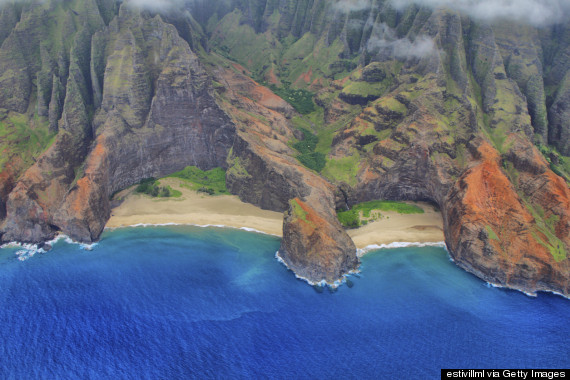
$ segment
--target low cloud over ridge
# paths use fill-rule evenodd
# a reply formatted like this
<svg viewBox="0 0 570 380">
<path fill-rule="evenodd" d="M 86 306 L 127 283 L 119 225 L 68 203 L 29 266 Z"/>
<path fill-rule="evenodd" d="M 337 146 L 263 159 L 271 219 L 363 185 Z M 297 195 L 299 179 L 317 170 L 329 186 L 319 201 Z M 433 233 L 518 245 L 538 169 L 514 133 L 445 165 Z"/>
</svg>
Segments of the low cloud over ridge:
<svg viewBox="0 0 570 380">
<path fill-rule="evenodd" d="M 333 5 L 333 8 L 339 11 L 344 12 L 354 12 L 369 9 L 371 6 L 371 0 L 341 0 Z"/>
<path fill-rule="evenodd" d="M 391 40 L 372 38 L 369 41 L 367 45 L 367 50 L 372 52 L 377 51 L 382 51 L 389 55 L 400 59 L 419 58 L 424 58 L 437 52 L 438 50 L 433 40 L 426 36 L 419 36 L 416 40 L 412 41 L 406 38 Z"/>
<path fill-rule="evenodd" d="M 501 20 L 501 19 L 521 22 L 540 27 L 570 21 L 570 0 L 392 0 L 392 4 L 398 9 L 402 9 L 412 4 L 434 8 L 444 7 L 456 10 L 477 19 L 490 21 Z"/>
</svg>

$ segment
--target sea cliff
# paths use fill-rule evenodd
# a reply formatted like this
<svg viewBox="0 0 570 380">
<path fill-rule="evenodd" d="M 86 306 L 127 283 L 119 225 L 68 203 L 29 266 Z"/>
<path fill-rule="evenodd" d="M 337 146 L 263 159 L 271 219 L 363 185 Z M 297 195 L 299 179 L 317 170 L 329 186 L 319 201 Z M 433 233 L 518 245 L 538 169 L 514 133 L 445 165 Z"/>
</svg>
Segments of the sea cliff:
<svg viewBox="0 0 570 380">
<path fill-rule="evenodd" d="M 457 9 L 433 9 L 410 4 L 398 8 L 391 1 L 375 0 L 362 7 L 347 6 L 350 2 L 264 0 L 211 3 L 200 1 L 164 8 L 102 0 L 47 1 L 43 2 L 17 2 L 0 5 L 0 131 L 3 156 L 0 162 L 0 239 L 39 243 L 61 232 L 81 242 L 97 241 L 110 215 L 112 194 L 149 177 L 161 177 L 193 164 L 204 169 L 224 168 L 229 191 L 244 201 L 272 211 L 285 212 L 280 257 L 298 274 L 313 281 L 332 282 L 358 265 L 355 246 L 336 216 L 336 210 L 374 199 L 421 200 L 435 204 L 442 211 L 446 242 L 451 256 L 459 266 L 492 283 L 532 293 L 541 289 L 570 295 L 570 210 L 568 133 L 570 117 L 569 74 L 570 30 L 564 18 L 538 24 L 530 20 L 482 20 Z"/>
</svg>

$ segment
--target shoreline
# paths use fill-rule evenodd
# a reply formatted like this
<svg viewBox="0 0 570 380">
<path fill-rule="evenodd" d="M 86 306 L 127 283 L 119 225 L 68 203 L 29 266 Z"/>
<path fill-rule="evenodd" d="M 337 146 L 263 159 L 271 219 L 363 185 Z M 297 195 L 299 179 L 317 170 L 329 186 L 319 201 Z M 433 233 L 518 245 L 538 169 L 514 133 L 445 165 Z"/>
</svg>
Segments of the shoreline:
<svg viewBox="0 0 570 380">
<path fill-rule="evenodd" d="M 134 194 L 134 186 L 117 194 L 122 200 L 121 204 L 111 210 L 111 216 L 104 229 L 141 225 L 169 225 L 221 226 L 240 229 L 248 228 L 260 232 L 276 236 L 282 236 L 282 226 L 283 214 L 278 212 L 263 210 L 253 205 L 242 202 L 237 196 L 229 195 L 223 195 L 211 196 L 196 192 L 184 186 L 185 180 L 174 178 L 160 179 L 161 185 L 167 185 L 183 194 L 178 198 L 154 198 L 141 194 Z"/>
<path fill-rule="evenodd" d="M 238 229 L 282 237 L 283 213 L 265 210 L 242 201 L 235 195 L 223 195 L 213 196 L 202 194 L 185 187 L 185 181 L 177 178 L 160 179 L 161 185 L 168 185 L 182 193 L 181 198 L 152 198 L 148 196 L 134 193 L 134 186 L 117 194 L 116 197 L 122 202 L 111 210 L 111 216 L 104 229 L 157 225 L 192 225 L 202 227 L 222 227 Z M 359 257 L 371 250 L 407 246 L 433 245 L 444 246 L 443 220 L 440 212 L 435 210 L 432 205 L 422 202 L 412 202 L 424 210 L 424 214 L 399 214 L 395 212 L 382 212 L 382 218 L 359 228 L 345 230 L 355 243 Z"/>
<path fill-rule="evenodd" d="M 265 210 L 258 207 L 241 201 L 236 195 L 222 195 L 214 196 L 202 194 L 185 187 L 185 181 L 177 178 L 160 179 L 162 185 L 167 185 L 183 194 L 178 198 L 154 198 L 134 192 L 135 185 L 116 194 L 113 202 L 117 205 L 111 209 L 111 216 L 104 228 L 106 230 L 112 230 L 117 228 L 180 225 L 189 225 L 199 227 L 233 228 L 282 238 L 283 213 Z M 382 217 L 359 228 L 345 230 L 357 246 L 357 255 L 361 257 L 370 251 L 380 249 L 405 247 L 438 246 L 445 248 L 442 216 L 432 205 L 422 202 L 411 202 L 425 210 L 423 214 L 399 214 L 395 212 L 382 212 Z M 27 250 L 32 250 L 31 245 L 13 242 L 2 244 L 0 247 L 17 246 Z M 60 239 L 72 240 L 64 235 L 59 235 L 53 240 L 46 243 L 51 245 Z M 88 250 L 97 243 L 80 245 Z"/>
<path fill-rule="evenodd" d="M 444 241 L 423 243 L 415 242 L 393 242 L 388 244 L 372 245 L 362 248 L 357 248 L 357 256 L 360 258 L 370 251 L 382 249 L 391 249 L 409 247 L 425 247 L 430 246 L 437 247 L 441 247 L 448 251 L 447 247 Z M 15 253 L 19 261 L 25 261 L 38 253 L 47 253 L 51 248 L 47 251 L 43 248 L 40 248 L 38 244 L 18 242 L 14 241 L 0 244 L 0 249 L 9 248 L 20 249 Z M 348 276 L 360 273 L 360 269 L 351 270 L 333 283 L 329 283 L 324 280 L 317 282 L 313 282 L 308 279 L 298 275 L 291 269 L 279 255 L 279 251 L 275 251 L 275 259 L 282 264 L 295 275 L 296 279 L 303 281 L 312 286 L 328 286 L 336 288 L 345 283 Z M 538 298 L 539 293 L 550 294 L 570 300 L 570 297 L 555 291 L 539 289 L 531 291 L 517 287 L 511 287 L 489 281 L 490 280 L 474 275 L 489 287 L 501 289 L 518 291 L 531 298 Z M 168 223 L 158 224 L 141 224 L 116 227 L 105 227 L 105 229 L 113 230 L 123 228 L 148 227 L 162 226 L 183 225 L 205 228 L 210 227 L 240 229 L 245 231 L 258 233 L 266 235 L 270 235 L 265 232 L 246 227 L 234 227 L 222 225 L 207 225 L 185 224 Z M 59 234 L 51 240 L 44 243 L 45 244 L 53 245 L 61 240 L 68 244 L 78 245 L 80 249 L 90 251 L 100 243 L 96 242 L 90 244 L 82 243 L 73 240 L 64 234 Z M 448 254 L 449 259 L 461 269 L 467 273 L 475 274 L 456 264 L 454 259 Z M 278 235 L 271 235 L 272 236 L 282 237 Z"/>
<path fill-rule="evenodd" d="M 211 228 L 209 227 L 218 228 L 236 229 L 241 230 L 280 238 L 283 236 L 280 234 L 274 234 L 249 227 L 243 226 L 238 227 L 236 226 L 231 226 L 220 224 L 206 224 L 184 223 L 180 223 L 168 222 L 166 223 L 141 223 L 130 225 L 125 225 L 110 227 L 106 226 L 103 230 L 113 230 L 125 228 L 149 227 L 172 226 L 190 226 L 202 228 Z"/>
</svg>

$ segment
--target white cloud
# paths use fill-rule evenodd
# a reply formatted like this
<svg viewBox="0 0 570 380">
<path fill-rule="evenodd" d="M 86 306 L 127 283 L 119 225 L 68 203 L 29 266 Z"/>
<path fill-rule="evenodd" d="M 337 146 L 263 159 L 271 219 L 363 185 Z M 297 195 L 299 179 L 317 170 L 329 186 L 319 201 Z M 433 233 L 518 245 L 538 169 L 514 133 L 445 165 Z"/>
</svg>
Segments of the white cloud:
<svg viewBox="0 0 570 380">
<path fill-rule="evenodd" d="M 392 4 L 398 9 L 402 9 L 412 4 L 434 8 L 444 7 L 456 10 L 475 18 L 484 20 L 493 21 L 503 19 L 527 23 L 538 27 L 550 25 L 570 20 L 570 0 L 392 0 Z"/>
<path fill-rule="evenodd" d="M 7 4 L 21 3 L 24 2 L 30 3 L 30 1 L 28 0 L 0 0 L 0 8 Z M 40 3 L 42 3 L 45 1 L 43 0 L 41 0 L 36 2 Z"/>
<path fill-rule="evenodd" d="M 333 9 L 346 13 L 365 10 L 371 8 L 371 0 L 341 0 L 333 5 Z"/>
<path fill-rule="evenodd" d="M 400 59 L 413 58 L 423 58 L 431 55 L 437 52 L 438 50 L 434 41 L 430 38 L 426 36 L 421 36 L 412 41 L 407 38 L 392 40 L 373 38 L 370 39 L 367 44 L 367 49 L 373 52 L 380 51 Z"/>
<path fill-rule="evenodd" d="M 433 39 L 424 35 L 419 36 L 413 41 L 407 38 L 398 39 L 394 31 L 384 23 L 376 27 L 366 46 L 368 52 L 384 54 L 393 57 L 402 59 L 413 58 L 422 58 L 427 57 L 438 52 L 438 49 Z"/>
<path fill-rule="evenodd" d="M 131 6 L 138 8 L 146 9 L 157 12 L 180 8 L 190 2 L 183 0 L 126 0 L 125 3 Z"/>
</svg>

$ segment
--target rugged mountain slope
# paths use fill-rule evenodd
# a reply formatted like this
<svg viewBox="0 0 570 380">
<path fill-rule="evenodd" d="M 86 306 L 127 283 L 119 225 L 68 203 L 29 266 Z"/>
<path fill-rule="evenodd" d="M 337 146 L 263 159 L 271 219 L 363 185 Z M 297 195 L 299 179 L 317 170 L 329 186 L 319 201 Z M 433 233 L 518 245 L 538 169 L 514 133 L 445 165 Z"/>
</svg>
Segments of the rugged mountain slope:
<svg viewBox="0 0 570 380">
<path fill-rule="evenodd" d="M 570 28 L 563 24 L 540 28 L 518 23 L 476 21 L 452 10 L 423 8 L 413 5 L 397 10 L 390 1 L 263 0 L 214 2 L 194 1 L 187 10 L 143 10 L 106 0 L 52 1 L 35 4 L 5 4 L 0 12 L 0 111 L 3 158 L 0 162 L 0 212 L 2 240 L 42 241 L 61 231 L 83 242 L 97 239 L 109 215 L 109 195 L 144 178 L 168 174 L 190 164 L 203 168 L 226 167 L 228 188 L 245 201 L 284 213 L 284 236 L 279 256 L 299 275 L 314 281 L 333 281 L 358 265 L 354 245 L 336 218 L 335 208 L 373 199 L 430 200 L 443 211 L 447 246 L 458 265 L 491 282 L 527 291 L 548 290 L 570 295 L 570 210 L 568 133 L 570 129 Z M 292 144 L 312 132 L 318 140 L 311 157 L 323 164 L 310 169 L 302 165 Z"/>
<path fill-rule="evenodd" d="M 209 79 L 195 55 L 173 26 L 162 21 L 160 17 L 143 17 L 137 12 L 123 5 L 109 24 L 105 25 L 95 2 L 60 3 L 56 1 L 45 5 L 25 8 L 22 14 L 44 20 L 45 7 L 66 8 L 66 15 L 77 18 L 76 23 L 83 26 L 76 34 L 69 51 L 69 64 L 63 51 L 61 60 L 51 62 L 49 76 L 53 78 L 54 87 L 45 93 L 57 93 L 49 102 L 49 109 L 60 109 L 61 115 L 47 118 L 56 121 L 50 129 L 58 130 L 55 140 L 30 168 L 21 174 L 13 189 L 2 201 L 6 203 L 6 215 L 3 228 L 4 240 L 42 241 L 60 230 L 76 239 L 86 241 L 97 239 L 109 215 L 109 195 L 146 177 L 166 175 L 189 164 L 207 168 L 225 166 L 227 153 L 233 142 L 235 130 L 228 116 L 219 109 L 213 97 Z M 39 110 L 27 112 L 27 117 L 46 117 L 40 113 L 42 89 L 38 86 L 38 101 L 34 103 L 31 93 L 26 98 L 11 94 L 4 104 L 10 111 L 8 118 L 16 112 L 23 113 L 33 105 Z M 90 9 L 89 17 L 98 20 L 98 28 L 88 29 L 84 14 L 77 7 L 81 4 Z M 38 41 L 29 50 L 41 50 L 43 42 Z M 49 61 L 51 52 L 45 51 L 45 61 Z M 21 39 L 30 39 L 23 30 Z M 6 41 L 17 36 L 13 32 Z M 22 88 L 21 84 L 9 88 Z"/>
<path fill-rule="evenodd" d="M 564 98 L 565 84 L 553 81 L 549 76 L 566 77 L 569 66 L 562 63 L 567 46 L 564 28 L 539 29 L 523 24 L 504 23 L 488 24 L 468 19 L 453 11 L 411 7 L 402 12 L 392 9 L 389 2 L 379 1 L 366 10 L 345 12 L 329 3 L 312 9 L 328 20 L 304 29 L 291 26 L 282 12 L 294 12 L 284 6 L 279 9 L 280 17 L 265 17 L 263 22 L 253 23 L 249 14 L 235 11 L 224 18 L 212 32 L 212 44 L 236 58 L 257 76 L 270 82 L 287 81 L 295 86 L 318 91 L 315 101 L 323 110 L 322 120 L 312 128 L 322 140 L 333 142 L 320 150 L 328 157 L 322 174 L 339 187 L 338 205 L 374 199 L 422 199 L 436 202 L 444 212 L 446 239 L 451 255 L 459 265 L 491 282 L 532 292 L 546 289 L 568 294 L 569 200 L 567 169 L 560 165 L 563 156 L 544 146 L 549 142 L 563 152 L 568 140 L 562 136 L 568 125 L 563 114 L 564 107 L 555 108 L 556 100 Z M 248 24 L 262 58 L 259 63 L 246 53 L 253 45 L 236 43 L 235 33 L 247 33 Z M 289 34 L 298 38 L 293 44 L 278 37 L 290 25 Z M 550 163 L 533 147 L 533 142 L 540 146 Z M 544 38 L 548 34 L 556 36 L 555 43 Z M 317 15 L 309 12 L 304 18 L 319 19 Z M 253 33 L 259 23 L 261 33 Z M 322 7 L 331 9 L 321 15 Z"/>
</svg>

